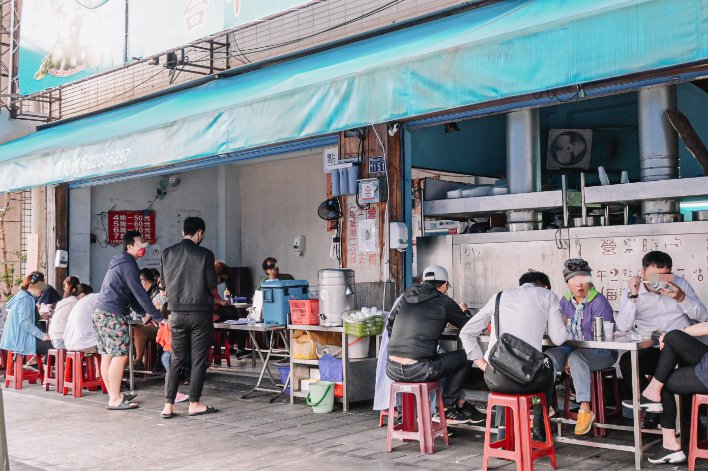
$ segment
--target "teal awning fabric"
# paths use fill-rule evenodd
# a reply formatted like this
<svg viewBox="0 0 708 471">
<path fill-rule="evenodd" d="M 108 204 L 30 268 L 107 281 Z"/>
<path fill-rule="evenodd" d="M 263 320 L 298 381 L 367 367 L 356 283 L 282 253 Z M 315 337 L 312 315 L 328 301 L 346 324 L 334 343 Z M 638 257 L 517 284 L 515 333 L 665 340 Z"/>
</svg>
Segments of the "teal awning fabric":
<svg viewBox="0 0 708 471">
<path fill-rule="evenodd" d="M 138 170 L 335 132 L 365 125 L 402 119 L 559 87 L 705 60 L 708 56 L 708 0 L 517 0 L 498 3 L 233 77 L 215 80 L 197 87 L 47 129 L 0 146 L 0 191 L 78 180 Z"/>
</svg>

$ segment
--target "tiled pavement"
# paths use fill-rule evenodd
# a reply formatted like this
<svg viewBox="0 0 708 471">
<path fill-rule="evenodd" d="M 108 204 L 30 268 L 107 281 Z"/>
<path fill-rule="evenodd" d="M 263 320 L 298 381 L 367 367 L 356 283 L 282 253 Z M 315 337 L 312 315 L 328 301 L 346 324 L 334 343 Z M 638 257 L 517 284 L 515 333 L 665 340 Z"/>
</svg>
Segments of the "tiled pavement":
<svg viewBox="0 0 708 471">
<path fill-rule="evenodd" d="M 420 456 L 417 443 L 397 444 L 392 454 L 385 451 L 385 428 L 376 428 L 378 416 L 365 403 L 345 414 L 340 409 L 331 414 L 314 414 L 301 400 L 292 406 L 283 398 L 270 405 L 266 395 L 245 400 L 240 398 L 253 382 L 252 377 L 209 370 L 204 400 L 219 409 L 220 413 L 197 418 L 179 417 L 168 420 L 160 419 L 159 412 L 162 406 L 162 378 L 139 381 L 140 409 L 128 412 L 114 412 L 105 410 L 105 396 L 90 392 L 81 400 L 46 392 L 38 386 L 27 386 L 22 391 L 4 390 L 4 400 L 11 467 L 12 471 L 47 470 L 67 470 L 71 471 L 140 469 L 161 470 L 199 470 L 204 469 L 237 470 L 275 469 L 292 470 L 430 469 L 449 471 L 479 469 L 481 465 L 483 439 L 480 433 L 457 429 L 448 449 L 439 440 L 434 455 Z M 560 444 L 557 448 L 559 469 L 576 470 L 634 470 L 633 454 Z M 492 459 L 491 468 L 507 470 L 515 469 L 512 463 Z M 547 458 L 536 461 L 535 470 L 551 469 Z M 177 405 L 178 410 L 186 410 L 186 405 Z"/>
</svg>

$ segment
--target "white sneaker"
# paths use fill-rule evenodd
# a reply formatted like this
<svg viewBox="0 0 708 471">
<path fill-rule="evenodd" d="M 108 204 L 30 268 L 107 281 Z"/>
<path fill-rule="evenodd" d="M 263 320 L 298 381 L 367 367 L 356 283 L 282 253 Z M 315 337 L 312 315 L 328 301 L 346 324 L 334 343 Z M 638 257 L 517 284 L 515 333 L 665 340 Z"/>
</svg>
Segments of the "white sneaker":
<svg viewBox="0 0 708 471">
<path fill-rule="evenodd" d="M 682 450 L 677 451 L 669 450 L 662 448 L 662 456 L 655 458 L 649 458 L 648 461 L 653 464 L 680 464 L 686 462 L 687 458 L 685 454 Z"/>
<path fill-rule="evenodd" d="M 185 394 L 178 392 L 177 393 L 175 399 L 175 403 L 178 403 L 187 401 L 189 398 L 189 396 Z"/>
</svg>

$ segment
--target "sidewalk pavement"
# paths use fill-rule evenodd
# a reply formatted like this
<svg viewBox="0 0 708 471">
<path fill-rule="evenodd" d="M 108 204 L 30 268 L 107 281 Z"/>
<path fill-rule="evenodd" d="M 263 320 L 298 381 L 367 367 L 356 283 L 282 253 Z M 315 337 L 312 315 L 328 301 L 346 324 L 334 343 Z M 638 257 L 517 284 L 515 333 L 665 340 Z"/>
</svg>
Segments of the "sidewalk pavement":
<svg viewBox="0 0 708 471">
<path fill-rule="evenodd" d="M 191 418 L 184 415 L 167 420 L 158 415 L 163 403 L 163 378 L 140 380 L 138 387 L 140 408 L 133 411 L 109 411 L 105 409 L 106 396 L 89 391 L 80 399 L 45 391 L 40 385 L 28 385 L 22 391 L 4 390 L 5 411 L 11 471 L 65 470 L 69 471 L 145 469 L 156 470 L 244 470 L 287 469 L 291 471 L 380 469 L 443 470 L 448 471 L 481 469 L 483 442 L 483 434 L 467 430 L 455 430 L 447 449 L 440 439 L 436 441 L 436 454 L 421 456 L 417 443 L 394 442 L 394 452 L 386 452 L 386 429 L 377 427 L 378 415 L 365 403 L 346 414 L 336 407 L 332 414 L 314 414 L 301 400 L 290 406 L 288 399 L 280 399 L 273 404 L 268 403 L 269 395 L 239 399 L 253 384 L 252 377 L 209 370 L 203 400 L 219 409 L 217 414 Z M 633 454 L 561 444 L 556 446 L 559 469 L 574 470 L 615 470 L 628 471 L 634 469 Z M 516 467 L 510 462 L 491 460 L 490 469 L 512 470 Z M 535 462 L 535 470 L 551 469 L 548 457 Z M 186 414 L 187 404 L 176 404 L 176 410 Z M 646 469 L 658 469 L 645 462 Z M 708 469 L 707 465 L 699 462 L 702 469 Z"/>
</svg>

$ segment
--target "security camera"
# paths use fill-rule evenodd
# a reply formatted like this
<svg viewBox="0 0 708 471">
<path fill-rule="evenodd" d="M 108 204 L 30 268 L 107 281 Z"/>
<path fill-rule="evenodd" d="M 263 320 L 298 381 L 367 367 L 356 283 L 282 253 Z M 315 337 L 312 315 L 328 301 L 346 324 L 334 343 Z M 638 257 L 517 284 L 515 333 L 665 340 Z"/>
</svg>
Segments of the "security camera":
<svg viewBox="0 0 708 471">
<path fill-rule="evenodd" d="M 388 127 L 388 132 L 389 136 L 393 137 L 398 131 L 400 127 L 400 125 L 399 123 L 395 123 L 393 124 L 389 124 Z"/>
</svg>

